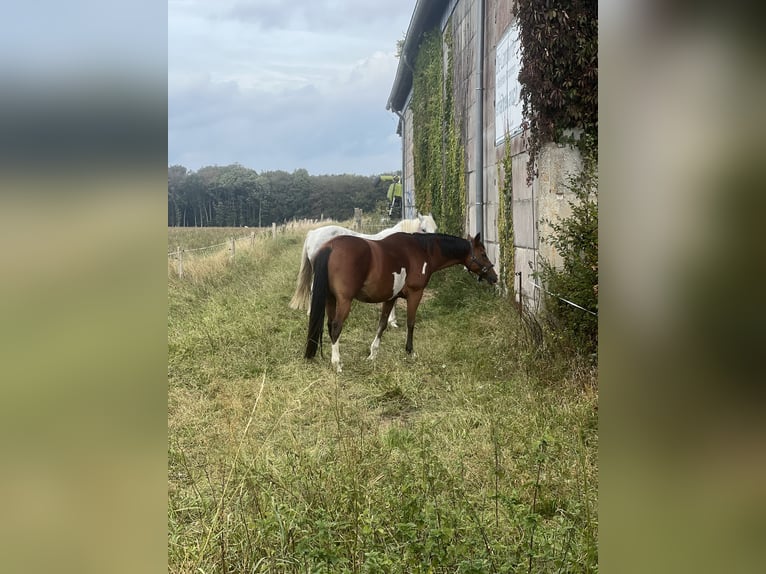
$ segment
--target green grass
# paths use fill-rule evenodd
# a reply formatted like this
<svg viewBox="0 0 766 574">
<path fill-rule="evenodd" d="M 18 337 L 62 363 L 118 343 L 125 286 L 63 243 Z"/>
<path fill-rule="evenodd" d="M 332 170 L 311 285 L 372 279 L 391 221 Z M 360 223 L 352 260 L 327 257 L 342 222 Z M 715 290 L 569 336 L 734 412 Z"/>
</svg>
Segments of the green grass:
<svg viewBox="0 0 766 574">
<path fill-rule="evenodd" d="M 339 375 L 331 368 L 328 345 L 323 359 L 303 360 L 307 325 L 306 313 L 289 309 L 304 235 L 288 231 L 275 238 L 259 238 L 254 247 L 238 248 L 236 256 L 202 259 L 179 280 L 169 265 L 168 366 L 168 556 L 169 572 L 597 572 L 597 392 L 592 371 L 548 348 L 544 353 L 529 343 L 510 303 L 457 267 L 436 274 L 419 311 L 414 336 L 415 358 L 404 353 L 405 327 L 386 331 L 376 362 L 366 361 L 377 320 L 378 306 L 355 303 L 339 342 L 344 369 Z M 398 305 L 400 324 L 405 322 L 404 306 Z M 189 245 L 200 238 L 180 238 Z"/>
</svg>

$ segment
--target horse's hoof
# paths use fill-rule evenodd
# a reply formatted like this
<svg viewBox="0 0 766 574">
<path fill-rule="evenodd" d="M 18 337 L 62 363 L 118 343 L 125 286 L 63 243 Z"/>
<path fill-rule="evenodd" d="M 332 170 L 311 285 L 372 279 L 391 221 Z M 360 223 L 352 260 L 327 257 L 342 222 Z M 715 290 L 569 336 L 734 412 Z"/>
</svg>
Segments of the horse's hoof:
<svg viewBox="0 0 766 574">
<path fill-rule="evenodd" d="M 398 328 L 399 326 L 395 321 L 393 322 L 389 322 L 389 327 L 394 328 Z"/>
</svg>

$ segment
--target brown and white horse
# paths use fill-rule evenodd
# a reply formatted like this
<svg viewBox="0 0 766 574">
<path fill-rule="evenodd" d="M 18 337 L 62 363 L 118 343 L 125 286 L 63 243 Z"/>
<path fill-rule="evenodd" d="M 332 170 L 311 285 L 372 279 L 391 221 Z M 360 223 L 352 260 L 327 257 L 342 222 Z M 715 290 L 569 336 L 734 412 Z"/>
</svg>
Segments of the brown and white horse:
<svg viewBox="0 0 766 574">
<path fill-rule="evenodd" d="M 297 278 L 295 291 L 289 305 L 293 309 L 303 309 L 310 310 L 310 303 L 311 285 L 313 274 L 313 261 L 320 247 L 332 238 L 342 235 L 350 235 L 372 240 L 378 240 L 397 232 L 418 233 L 433 233 L 437 231 L 437 226 L 431 214 L 423 215 L 419 213 L 416 218 L 402 220 L 392 227 L 381 231 L 374 235 L 366 235 L 340 226 L 330 225 L 317 228 L 308 232 L 304 242 L 299 271 Z M 397 327 L 395 312 L 395 307 L 392 307 L 388 320 L 390 326 Z"/>
<path fill-rule="evenodd" d="M 380 240 L 368 240 L 352 236 L 335 237 L 323 245 L 314 259 L 314 277 L 305 358 L 313 358 L 321 341 L 325 312 L 328 319 L 328 330 L 332 344 L 332 365 L 340 372 L 339 338 L 353 299 L 368 303 L 383 303 L 376 336 L 371 345 L 368 360 L 376 357 L 382 335 L 387 325 L 387 318 L 397 299 L 404 298 L 407 302 L 407 327 L 406 352 L 411 355 L 413 348 L 413 333 L 417 308 L 432 274 L 447 267 L 462 264 L 471 272 L 493 284 L 497 282 L 497 277 L 478 233 L 472 240 L 444 234 L 418 234 L 396 233 Z"/>
</svg>

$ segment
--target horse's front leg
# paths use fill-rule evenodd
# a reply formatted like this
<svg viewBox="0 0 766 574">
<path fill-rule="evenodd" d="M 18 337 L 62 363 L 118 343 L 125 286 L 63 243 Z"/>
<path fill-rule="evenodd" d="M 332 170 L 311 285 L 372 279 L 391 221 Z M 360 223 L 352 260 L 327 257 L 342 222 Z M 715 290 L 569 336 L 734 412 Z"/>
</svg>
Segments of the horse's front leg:
<svg viewBox="0 0 766 574">
<path fill-rule="evenodd" d="M 392 300 L 384 302 L 382 306 L 381 311 L 378 328 L 374 339 L 370 347 L 370 355 L 368 356 L 368 360 L 374 360 L 377 355 L 382 335 L 387 325 L 387 319 L 390 313 L 393 313 L 393 309 L 396 299 L 392 299 Z"/>
<path fill-rule="evenodd" d="M 417 309 L 421 300 L 423 292 L 421 289 L 416 291 L 410 291 L 407 298 L 407 325 L 408 329 L 405 349 L 408 354 L 413 354 L 413 336 L 416 314 Z"/>
</svg>

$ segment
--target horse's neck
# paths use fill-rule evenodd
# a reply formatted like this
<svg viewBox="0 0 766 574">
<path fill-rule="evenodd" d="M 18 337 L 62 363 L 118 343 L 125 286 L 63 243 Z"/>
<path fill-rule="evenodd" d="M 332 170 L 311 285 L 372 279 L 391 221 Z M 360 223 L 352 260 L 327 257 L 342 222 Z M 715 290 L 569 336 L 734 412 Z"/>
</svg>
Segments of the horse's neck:
<svg viewBox="0 0 766 574">
<path fill-rule="evenodd" d="M 394 233 L 401 232 L 411 232 L 414 230 L 407 228 L 412 226 L 411 225 L 412 220 L 402 220 L 390 228 L 385 229 L 370 237 L 377 240 L 382 239 Z"/>
<path fill-rule="evenodd" d="M 420 227 L 415 222 L 419 224 L 419 220 L 413 220 L 410 219 L 406 220 L 402 220 L 393 227 L 394 232 L 414 232 Z"/>
<path fill-rule="evenodd" d="M 429 260 L 428 262 L 433 272 L 438 271 L 456 265 L 465 263 L 470 252 L 471 247 L 468 241 L 465 241 L 465 252 L 461 250 L 452 254 L 445 254 L 438 242 L 433 244 L 432 248 L 427 250 Z"/>
</svg>

